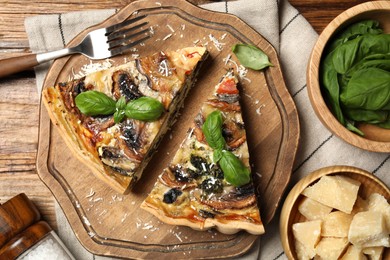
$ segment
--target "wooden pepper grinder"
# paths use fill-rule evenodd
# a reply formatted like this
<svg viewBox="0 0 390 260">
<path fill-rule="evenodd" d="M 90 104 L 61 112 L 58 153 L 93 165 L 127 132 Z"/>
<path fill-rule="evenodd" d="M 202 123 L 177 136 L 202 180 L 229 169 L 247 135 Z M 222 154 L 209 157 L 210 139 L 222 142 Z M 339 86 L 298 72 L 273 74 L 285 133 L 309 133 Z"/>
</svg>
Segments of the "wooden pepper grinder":
<svg viewBox="0 0 390 260">
<path fill-rule="evenodd" d="M 41 220 L 40 212 L 23 192 L 3 204 L 0 204 L 0 259 L 62 259 L 75 259 L 56 234 L 46 222 Z"/>
</svg>

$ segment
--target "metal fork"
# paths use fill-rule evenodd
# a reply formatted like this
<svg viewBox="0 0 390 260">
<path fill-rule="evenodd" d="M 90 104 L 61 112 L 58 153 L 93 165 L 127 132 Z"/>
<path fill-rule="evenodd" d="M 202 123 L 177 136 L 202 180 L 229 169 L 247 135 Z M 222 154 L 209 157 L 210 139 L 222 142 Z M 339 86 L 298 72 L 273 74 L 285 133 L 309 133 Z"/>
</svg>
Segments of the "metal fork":
<svg viewBox="0 0 390 260">
<path fill-rule="evenodd" d="M 32 54 L 0 60 L 0 78 L 5 76 L 31 68 L 37 65 L 51 60 L 76 53 L 80 53 L 92 59 L 104 59 L 118 55 L 150 38 L 150 28 L 143 29 L 148 23 L 147 21 L 137 24 L 135 23 L 143 19 L 147 16 L 145 14 L 105 28 L 96 29 L 88 33 L 80 43 L 76 46 L 39 54 Z"/>
</svg>

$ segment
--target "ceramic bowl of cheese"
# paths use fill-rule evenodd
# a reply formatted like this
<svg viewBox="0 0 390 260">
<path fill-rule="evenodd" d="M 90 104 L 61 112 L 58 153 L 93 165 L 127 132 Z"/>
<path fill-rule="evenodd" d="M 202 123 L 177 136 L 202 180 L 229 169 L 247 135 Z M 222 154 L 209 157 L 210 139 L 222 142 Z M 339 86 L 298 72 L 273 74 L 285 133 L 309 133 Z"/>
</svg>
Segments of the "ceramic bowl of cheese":
<svg viewBox="0 0 390 260">
<path fill-rule="evenodd" d="M 385 104 L 390 106 L 390 99 L 386 98 L 383 104 L 381 98 L 387 96 L 379 91 L 386 88 L 376 88 L 382 86 L 379 78 L 385 78 L 376 76 L 383 73 L 389 73 L 390 68 L 384 69 L 384 67 L 372 66 L 375 61 L 383 64 L 376 55 L 386 54 L 389 60 L 388 43 L 382 45 L 376 38 L 381 38 L 389 43 L 390 33 L 390 1 L 372 1 L 357 5 L 341 13 L 324 28 L 313 48 L 307 67 L 307 85 L 308 95 L 312 106 L 317 116 L 323 124 L 330 131 L 344 141 L 359 148 L 376 152 L 390 152 L 390 125 L 388 108 L 385 109 Z M 363 47 L 375 42 L 388 49 L 383 49 L 375 47 Z M 372 91 L 374 85 L 376 90 Z M 360 65 L 364 64 L 364 69 Z"/>
<path fill-rule="evenodd" d="M 390 259 L 390 240 L 389 236 L 390 218 L 390 190 L 382 181 L 367 171 L 352 166 L 331 166 L 314 171 L 299 181 L 288 194 L 282 208 L 280 220 L 280 231 L 283 248 L 288 259 L 363 259 L 364 256 L 373 258 L 380 255 L 384 259 Z"/>
</svg>

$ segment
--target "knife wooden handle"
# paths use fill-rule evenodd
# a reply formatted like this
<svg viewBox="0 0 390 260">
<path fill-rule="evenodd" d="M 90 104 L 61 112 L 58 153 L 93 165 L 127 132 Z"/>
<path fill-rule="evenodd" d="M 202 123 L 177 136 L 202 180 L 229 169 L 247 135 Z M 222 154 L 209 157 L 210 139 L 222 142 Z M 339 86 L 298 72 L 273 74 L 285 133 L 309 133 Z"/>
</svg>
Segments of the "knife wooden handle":
<svg viewBox="0 0 390 260">
<path fill-rule="evenodd" d="M 0 60 L 0 78 L 19 72 L 32 68 L 37 65 L 39 64 L 36 57 L 36 54 L 29 54 L 23 56 L 10 58 L 2 60 Z"/>
</svg>

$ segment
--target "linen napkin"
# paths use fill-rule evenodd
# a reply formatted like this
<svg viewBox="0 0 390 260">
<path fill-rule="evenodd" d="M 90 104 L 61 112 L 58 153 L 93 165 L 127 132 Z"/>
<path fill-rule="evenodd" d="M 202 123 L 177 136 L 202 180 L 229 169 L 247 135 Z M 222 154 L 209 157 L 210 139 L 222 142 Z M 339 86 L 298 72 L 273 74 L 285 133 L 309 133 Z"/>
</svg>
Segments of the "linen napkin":
<svg viewBox="0 0 390 260">
<path fill-rule="evenodd" d="M 390 186 L 390 154 L 369 152 L 354 147 L 346 143 L 328 131 L 317 118 L 311 106 L 306 89 L 306 68 L 311 50 L 318 36 L 311 26 L 299 12 L 286 0 L 239 0 L 237 1 L 221 1 L 201 6 L 206 9 L 234 14 L 243 20 L 256 30 L 274 46 L 278 53 L 287 87 L 297 107 L 301 126 L 301 138 L 293 172 L 290 188 L 302 177 L 313 171 L 326 166 L 339 165 L 346 165 L 355 166 L 371 172 Z M 101 10 L 99 11 L 87 11 L 62 14 L 31 17 L 26 19 L 25 24 L 29 39 L 31 50 L 36 53 L 60 48 L 85 28 L 97 23 L 113 14 L 116 10 Z M 266 232 L 255 245 L 242 259 L 287 259 L 283 251 L 279 234 L 279 216 L 275 215 L 273 222 L 266 226 Z M 94 256 L 87 252 L 77 241 L 60 207 L 56 204 L 56 212 L 59 231 L 59 235 L 77 259 L 108 259 L 110 258 Z M 37 87 L 40 92 L 45 74 L 49 65 L 45 64 L 36 68 Z M 82 19 L 83 23 L 78 23 Z"/>
</svg>

